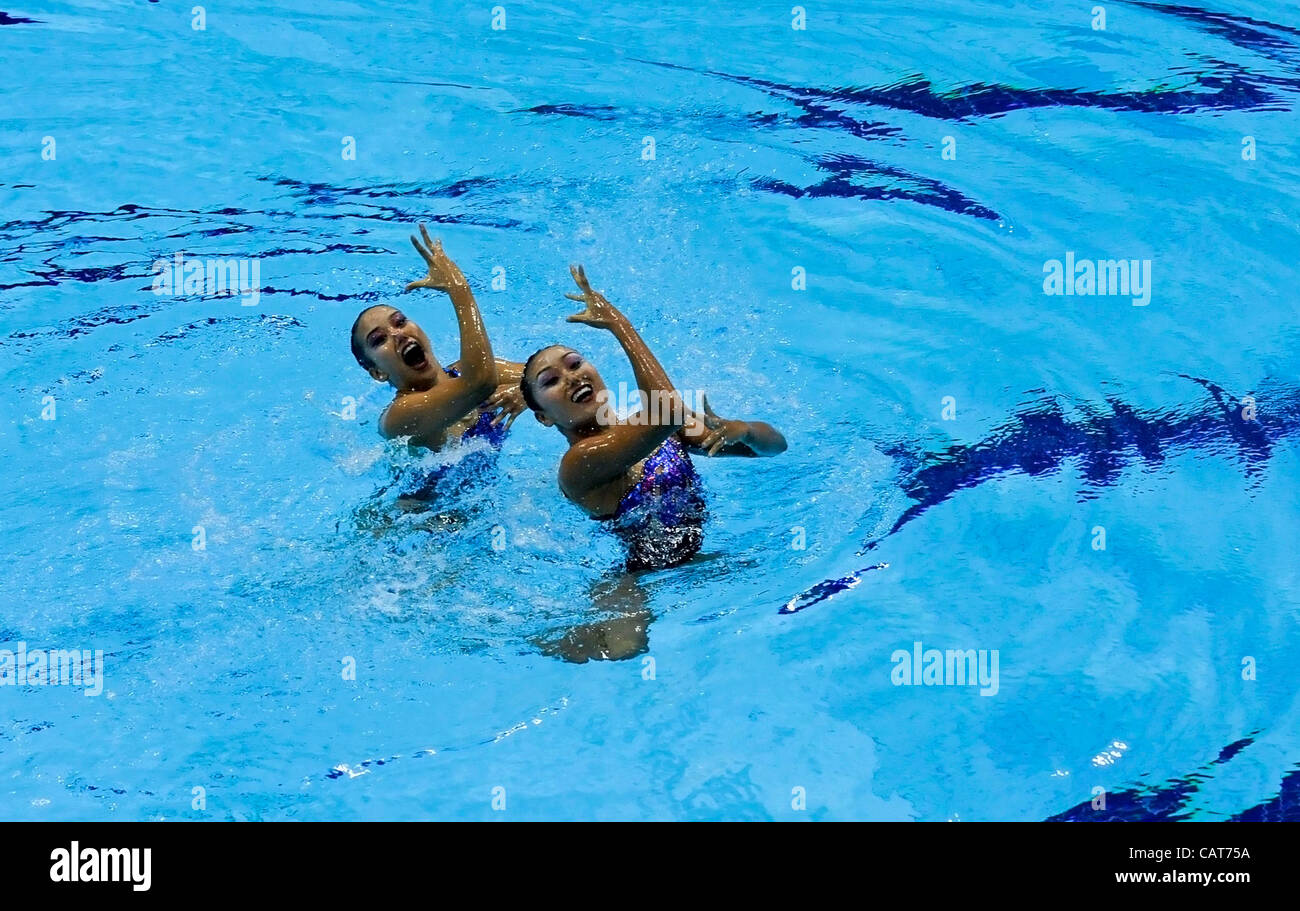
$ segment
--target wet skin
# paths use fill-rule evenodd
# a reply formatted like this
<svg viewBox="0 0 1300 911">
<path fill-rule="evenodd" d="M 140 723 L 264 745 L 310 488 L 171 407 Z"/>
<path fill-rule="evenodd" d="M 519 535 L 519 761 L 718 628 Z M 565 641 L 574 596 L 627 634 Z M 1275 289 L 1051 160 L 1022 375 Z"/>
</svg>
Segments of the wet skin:
<svg viewBox="0 0 1300 911">
<path fill-rule="evenodd" d="M 640 480 L 643 463 L 665 441 L 674 434 L 688 449 L 710 455 L 769 456 L 785 451 L 786 439 L 767 423 L 727 420 L 715 415 L 705 399 L 703 415 L 688 409 L 660 364 L 625 316 L 600 293 L 592 290 L 580 265 L 570 269 L 581 293 L 565 296 L 586 303 L 586 309 L 567 320 L 606 329 L 618 340 L 630 360 L 638 387 L 646 401 L 661 401 L 667 406 L 655 410 L 647 422 L 631 422 L 612 415 L 606 406 L 609 390 L 596 368 L 577 351 L 565 346 L 553 346 L 539 352 L 531 361 L 525 379 L 539 407 L 534 413 L 541 424 L 556 427 L 570 444 L 559 468 L 559 483 L 564 494 L 596 519 L 612 517 L 622 497 Z"/>
<path fill-rule="evenodd" d="M 435 450 L 458 438 L 478 421 L 481 410 L 494 413 L 494 421 L 509 427 L 525 407 L 517 385 L 523 365 L 495 358 L 476 303 L 463 274 L 421 224 L 424 245 L 414 237 L 410 239 L 428 266 L 428 277 L 410 283 L 406 289 L 427 288 L 447 292 L 457 316 L 461 341 L 461 359 L 451 366 L 460 376 L 449 376 L 443 369 L 425 332 L 399 309 L 383 305 L 370 308 L 361 315 L 353 335 L 368 363 L 363 365 L 375 380 L 389 383 L 397 393 L 380 420 L 380 433 L 387 438 L 408 436 L 412 445 Z"/>
</svg>

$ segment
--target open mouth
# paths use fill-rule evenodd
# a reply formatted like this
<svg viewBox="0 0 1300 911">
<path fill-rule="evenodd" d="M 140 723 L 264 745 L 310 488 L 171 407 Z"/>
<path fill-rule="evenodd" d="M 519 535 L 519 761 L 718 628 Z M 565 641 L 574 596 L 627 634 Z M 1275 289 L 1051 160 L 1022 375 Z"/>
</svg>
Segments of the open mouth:
<svg viewBox="0 0 1300 911">
<path fill-rule="evenodd" d="M 400 350 L 400 355 L 404 363 L 409 367 L 418 369 L 428 365 L 427 356 L 421 344 L 415 340 L 411 340 Z"/>
<path fill-rule="evenodd" d="M 571 401 L 579 404 L 587 402 L 593 399 L 594 395 L 594 388 L 589 384 L 583 384 L 576 389 L 571 395 Z"/>
</svg>

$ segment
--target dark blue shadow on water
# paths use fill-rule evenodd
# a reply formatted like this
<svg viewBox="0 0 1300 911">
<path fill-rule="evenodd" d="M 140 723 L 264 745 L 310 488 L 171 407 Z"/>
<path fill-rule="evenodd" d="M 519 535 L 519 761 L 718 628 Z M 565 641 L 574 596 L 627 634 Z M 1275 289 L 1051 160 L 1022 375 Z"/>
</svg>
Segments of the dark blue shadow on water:
<svg viewBox="0 0 1300 911">
<path fill-rule="evenodd" d="M 1178 87 L 1159 85 L 1144 89 L 1089 90 L 1055 86 L 1022 87 L 983 81 L 940 88 L 918 73 L 887 85 L 822 87 L 650 60 L 637 62 L 722 80 L 752 88 L 799 110 L 797 114 L 757 112 L 747 116 L 748 125 L 761 132 L 779 129 L 820 130 L 870 141 L 909 142 L 903 130 L 880 119 L 893 111 L 958 124 L 1034 109 L 1080 108 L 1106 112 L 1181 116 L 1232 111 L 1247 112 L 1292 110 L 1295 93 L 1300 93 L 1300 29 L 1260 20 L 1181 5 L 1138 2 L 1126 4 L 1182 22 L 1225 41 L 1240 50 L 1262 55 L 1284 72 L 1269 74 L 1187 50 L 1181 52 L 1186 63 L 1175 68 Z M 806 156 L 826 177 L 818 182 L 801 186 L 773 177 L 751 177 L 752 188 L 798 198 L 902 199 L 985 220 L 1000 220 L 998 212 L 937 180 L 857 154 L 831 152 Z M 571 105 L 546 105 L 531 111 L 610 120 L 609 108 L 589 109 Z"/>
<path fill-rule="evenodd" d="M 1222 750 L 1217 758 L 1184 777 L 1148 787 L 1139 786 L 1106 793 L 1104 797 L 1082 802 L 1061 813 L 1048 817 L 1048 822 L 1107 822 L 1184 821 L 1194 817 L 1195 809 L 1190 804 L 1199 791 L 1201 785 L 1213 777 L 1213 767 L 1225 764 L 1255 741 L 1252 736 L 1237 741 Z M 1230 822 L 1300 821 L 1300 766 L 1284 774 L 1277 795 L 1230 816 Z"/>
<path fill-rule="evenodd" d="M 1083 481 L 1078 496 L 1080 502 L 1095 498 L 1104 489 L 1115 485 L 1125 470 L 1138 466 L 1149 471 L 1161 469 L 1171 457 L 1187 452 L 1199 458 L 1227 458 L 1238 464 L 1249 487 L 1258 484 L 1278 442 L 1300 436 L 1300 387 L 1267 379 L 1249 396 L 1235 396 L 1208 380 L 1179 374 L 1204 388 L 1209 395 L 1200 401 L 1169 410 L 1137 410 L 1113 396 L 1100 403 L 1081 403 L 1068 415 L 1055 398 L 1041 399 L 1018 411 L 981 441 L 923 452 L 910 440 L 882 444 L 882 450 L 894 458 L 900 473 L 898 486 L 913 501 L 883 535 L 867 540 L 858 553 L 872 552 L 893 534 L 959 492 L 1007 475 L 1050 476 L 1070 465 L 1076 466 Z M 822 581 L 793 597 L 781 609 L 781 613 L 796 613 L 857 586 L 863 573 L 880 567 L 875 564 L 838 578 Z"/>
</svg>

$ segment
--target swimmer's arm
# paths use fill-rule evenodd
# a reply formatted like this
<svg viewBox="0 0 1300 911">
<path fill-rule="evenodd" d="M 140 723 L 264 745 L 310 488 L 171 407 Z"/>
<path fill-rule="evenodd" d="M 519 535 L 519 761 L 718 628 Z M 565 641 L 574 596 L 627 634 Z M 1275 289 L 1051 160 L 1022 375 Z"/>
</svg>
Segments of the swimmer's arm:
<svg viewBox="0 0 1300 911">
<path fill-rule="evenodd" d="M 567 320 L 609 330 L 620 344 L 630 361 L 639 390 L 646 401 L 653 402 L 657 399 L 682 409 L 683 405 L 665 370 L 627 318 L 599 292 L 592 289 L 581 266 L 571 266 L 571 273 L 583 294 L 566 294 L 567 298 L 586 303 L 584 312 L 569 316 Z"/>
<path fill-rule="evenodd" d="M 681 428 L 689 412 L 662 366 L 627 318 L 600 293 L 592 289 L 581 266 L 571 266 L 571 273 L 583 294 L 565 296 L 586 303 L 584 312 L 567 317 L 569 321 L 608 329 L 624 349 L 632 365 L 638 388 L 647 402 L 650 421 L 612 425 L 599 435 L 580 440 L 572 445 L 562 460 L 560 468 L 560 486 L 570 498 L 579 501 L 600 487 L 618 479 Z M 655 422 L 665 416 L 667 421 Z"/>
<path fill-rule="evenodd" d="M 479 402 L 492 392 L 498 384 L 498 363 L 493 354 L 492 347 L 477 304 L 467 282 L 448 292 L 457 317 L 461 344 L 461 354 L 459 362 L 459 370 L 462 378 L 488 387 Z"/>
<path fill-rule="evenodd" d="M 423 287 L 446 291 L 456 312 L 461 344 L 461 354 L 458 364 L 462 379 L 472 387 L 487 386 L 486 390 L 478 400 L 470 404 L 466 410 L 470 410 L 490 394 L 497 386 L 497 363 L 477 304 L 467 281 L 461 271 L 442 249 L 441 242 L 431 240 L 424 225 L 420 225 L 424 246 L 412 235 L 411 241 L 428 266 L 428 277 L 408 284 L 406 290 Z"/>
<path fill-rule="evenodd" d="M 498 385 L 490 397 L 480 407 L 483 411 L 493 412 L 492 426 L 503 426 L 508 430 L 517 418 L 528 409 L 520 385 L 524 364 L 496 359 L 498 374 Z"/>
<path fill-rule="evenodd" d="M 492 380 L 473 382 L 466 372 L 459 377 L 443 376 L 431 389 L 399 395 L 385 412 L 381 420 L 380 431 L 387 438 L 409 436 L 414 444 L 435 448 L 441 444 L 446 433 L 452 426 L 478 407 L 494 391 Z"/>
<path fill-rule="evenodd" d="M 600 488 L 624 476 L 631 468 L 654 452 L 661 444 L 680 429 L 680 424 L 667 422 L 662 424 L 622 424 L 611 426 L 598 435 L 577 441 L 569 449 L 561 460 L 559 478 L 561 489 L 571 499 L 587 505 L 583 500 Z M 680 410 L 673 413 L 680 415 Z"/>
<path fill-rule="evenodd" d="M 712 456 L 766 457 L 780 454 L 788 448 L 783 434 L 769 424 L 757 421 L 751 422 L 723 419 L 713 413 L 705 397 L 704 403 L 705 413 L 688 412 L 686 422 L 679 433 L 679 439 L 691 449 Z"/>
<path fill-rule="evenodd" d="M 507 384 L 518 385 L 522 379 L 524 366 L 522 363 L 512 362 L 501 358 L 497 358 L 496 363 L 498 375 L 498 386 Z"/>
<path fill-rule="evenodd" d="M 522 378 L 524 364 L 513 362 L 500 358 L 495 359 L 498 375 L 498 386 L 511 385 L 518 385 Z M 448 368 L 460 372 L 460 362 L 453 362 Z"/>
<path fill-rule="evenodd" d="M 412 235 L 412 243 L 428 266 L 428 277 L 409 283 L 406 289 L 425 288 L 444 291 L 449 295 L 457 316 L 461 338 L 461 356 L 458 377 L 443 376 L 428 390 L 399 395 L 385 412 L 379 427 L 385 437 L 408 436 L 419 445 L 438 446 L 450 427 L 474 409 L 495 390 L 497 383 L 496 361 L 474 297 L 462 272 L 442 249 L 441 242 L 432 240 L 423 224 L 419 226 L 424 245 Z"/>
<path fill-rule="evenodd" d="M 665 370 L 626 316 L 610 305 L 612 316 L 608 328 L 625 352 L 633 369 L 637 387 L 645 401 L 655 401 L 645 393 L 656 393 L 661 397 L 670 395 L 669 404 L 676 404 L 681 401 Z"/>
</svg>

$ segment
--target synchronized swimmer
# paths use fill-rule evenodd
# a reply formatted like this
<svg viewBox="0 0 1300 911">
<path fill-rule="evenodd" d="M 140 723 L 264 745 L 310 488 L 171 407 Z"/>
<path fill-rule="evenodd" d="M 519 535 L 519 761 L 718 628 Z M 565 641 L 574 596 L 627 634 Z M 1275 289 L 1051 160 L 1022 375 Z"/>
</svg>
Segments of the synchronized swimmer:
<svg viewBox="0 0 1300 911">
<path fill-rule="evenodd" d="M 372 306 L 358 315 L 351 332 L 352 354 L 375 380 L 391 384 L 396 394 L 380 420 L 380 432 L 387 438 L 407 437 L 412 445 L 436 451 L 456 441 L 484 438 L 496 448 L 526 406 L 544 426 L 555 427 L 569 443 L 557 472 L 561 492 L 594 519 L 606 521 L 626 546 L 628 572 L 677 566 L 693 558 L 701 549 L 706 509 L 701 482 L 689 452 L 714 456 L 772 456 L 787 449 L 783 435 L 767 423 L 722 419 L 704 399 L 702 415 L 688 408 L 662 366 L 627 318 L 599 292 L 592 289 L 581 266 L 570 267 L 581 294 L 566 294 L 586 307 L 567 320 L 609 330 L 629 357 L 637 387 L 648 400 L 670 406 L 624 417 L 608 409 L 609 391 L 597 370 L 573 348 L 556 344 L 539 349 L 523 364 L 496 359 L 476 302 L 463 274 L 421 224 L 423 242 L 410 238 L 428 266 L 428 277 L 410 283 L 406 289 L 427 288 L 447 292 L 459 321 L 461 360 L 443 369 L 422 329 L 398 309 L 385 305 Z"/>
<path fill-rule="evenodd" d="M 784 437 L 767 423 L 723 420 L 703 400 L 703 416 L 687 408 L 666 372 L 624 314 L 590 286 L 581 265 L 570 270 L 582 294 L 566 294 L 568 298 L 585 303 L 585 309 L 567 320 L 609 330 L 628 356 L 638 387 L 652 403 L 668 402 L 668 408 L 654 408 L 649 421 L 614 417 L 606 406 L 609 392 L 596 368 L 573 348 L 553 344 L 536 352 L 526 361 L 519 384 L 524 398 L 540 423 L 557 428 L 570 445 L 559 465 L 560 491 L 595 519 L 609 522 L 628 548 L 628 571 L 663 568 L 687 562 L 701 549 L 705 508 L 701 482 L 688 452 L 749 457 L 775 455 L 787 449 Z"/>
<path fill-rule="evenodd" d="M 447 292 L 458 319 L 461 345 L 461 359 L 444 369 L 439 363 L 425 332 L 399 309 L 386 305 L 371 306 L 359 314 L 351 330 L 351 351 L 358 364 L 377 381 L 390 383 L 396 395 L 380 419 L 380 432 L 385 438 L 409 437 L 411 445 L 437 451 L 452 441 L 484 438 L 497 447 L 524 407 L 518 386 L 524 365 L 496 359 L 476 301 L 462 272 L 444 252 L 440 241 L 432 241 L 423 225 L 419 226 L 425 245 L 412 235 L 411 242 L 428 266 L 428 277 L 408 283 L 405 290 L 428 288 Z"/>
</svg>

